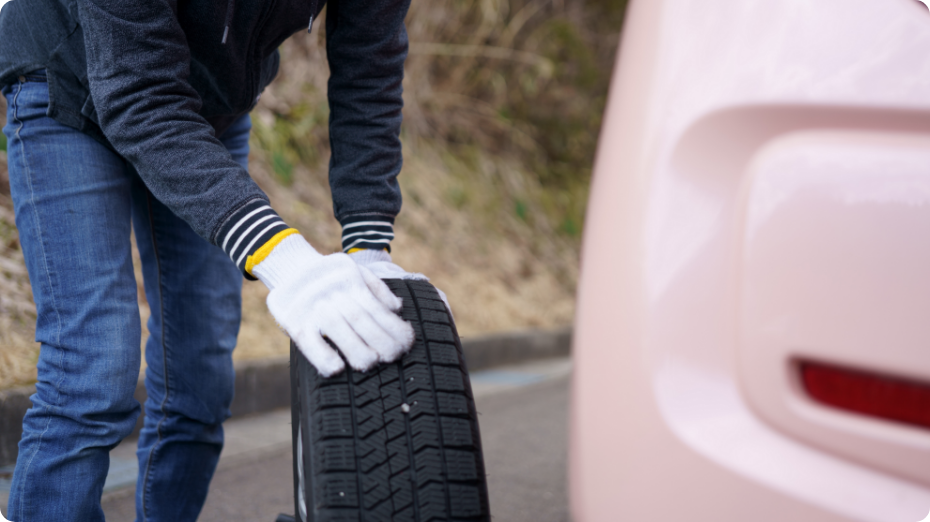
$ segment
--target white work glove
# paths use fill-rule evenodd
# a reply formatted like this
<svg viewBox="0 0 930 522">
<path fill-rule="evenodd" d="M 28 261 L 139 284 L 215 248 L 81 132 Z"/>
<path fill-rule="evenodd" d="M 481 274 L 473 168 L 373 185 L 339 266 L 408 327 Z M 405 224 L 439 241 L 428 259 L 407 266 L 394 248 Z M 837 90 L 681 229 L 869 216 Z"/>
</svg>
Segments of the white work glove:
<svg viewBox="0 0 930 522">
<path fill-rule="evenodd" d="M 423 281 L 430 281 L 427 277 L 420 273 L 413 273 L 407 272 L 399 266 L 393 263 L 390 255 L 386 250 L 363 249 L 349 254 L 349 255 L 357 264 L 368 269 L 381 279 L 399 279 Z M 440 289 L 436 289 L 450 314 L 452 313 L 447 297 Z"/>
<path fill-rule="evenodd" d="M 279 325 L 291 338 L 308 361 L 326 378 L 344 370 L 344 361 L 322 337 L 327 337 L 337 346 L 351 367 L 364 372 L 381 362 L 392 362 L 408 350 L 414 341 L 414 328 L 395 314 L 402 308 L 402 301 L 372 272 L 354 262 L 345 254 L 320 255 L 300 234 L 294 234 L 281 241 L 266 258 L 251 269 L 251 273 L 270 289 L 267 303 L 269 310 Z"/>
</svg>

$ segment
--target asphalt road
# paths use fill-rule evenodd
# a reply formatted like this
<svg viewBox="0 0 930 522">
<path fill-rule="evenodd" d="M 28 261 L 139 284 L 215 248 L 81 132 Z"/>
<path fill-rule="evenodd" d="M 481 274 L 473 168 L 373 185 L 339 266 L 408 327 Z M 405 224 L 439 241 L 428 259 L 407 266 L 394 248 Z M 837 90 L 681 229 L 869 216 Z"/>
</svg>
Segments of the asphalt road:
<svg viewBox="0 0 930 522">
<path fill-rule="evenodd" d="M 561 361 L 481 372 L 473 376 L 488 477 L 492 516 L 496 521 L 517 522 L 565 522 L 569 520 L 566 487 L 568 376 L 569 362 Z M 227 427 L 227 444 L 201 517 L 200 522 L 273 521 L 279 512 L 293 513 L 289 412 L 279 411 L 242 420 Z M 109 522 L 131 521 L 134 517 L 133 489 L 123 487 L 105 494 L 102 504 Z M 263 445 L 255 446 L 255 440 L 263 441 Z M 131 448 L 126 448 L 127 457 L 131 455 Z"/>
</svg>

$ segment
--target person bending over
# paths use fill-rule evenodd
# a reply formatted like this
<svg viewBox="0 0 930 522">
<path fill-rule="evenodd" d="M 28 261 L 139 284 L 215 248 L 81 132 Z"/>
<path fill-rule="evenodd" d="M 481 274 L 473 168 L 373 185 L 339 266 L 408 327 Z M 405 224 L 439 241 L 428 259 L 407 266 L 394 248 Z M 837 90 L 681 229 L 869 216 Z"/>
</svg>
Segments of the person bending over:
<svg viewBox="0 0 930 522">
<path fill-rule="evenodd" d="M 16 522 L 103 521 L 100 501 L 112 448 L 133 431 L 141 406 L 132 398 L 141 362 L 141 328 L 131 256 L 130 229 L 135 231 L 151 313 L 148 325 L 145 418 L 138 445 L 139 474 L 136 491 L 136 518 L 140 521 L 196 521 L 223 445 L 222 422 L 229 417 L 234 375 L 231 355 L 240 325 L 242 278 L 259 280 L 270 289 L 267 307 L 319 373 L 329 377 L 348 365 L 362 371 L 399 357 L 413 343 L 413 328 L 394 313 L 402 304 L 378 277 L 417 277 L 392 264 L 389 250 L 401 198 L 396 178 L 402 163 L 400 141 L 403 68 L 408 46 L 404 20 L 410 0 L 330 0 L 326 18 L 331 144 L 330 180 L 335 215 L 343 227 L 343 253 L 322 255 L 280 217 L 247 172 L 249 113 L 281 66 L 276 48 L 291 34 L 311 27 L 325 0 L 13 0 L 0 9 L 0 85 L 7 102 L 8 167 L 17 225 L 37 308 L 36 340 L 41 343 L 36 390 L 25 418 L 9 503 L 9 518 Z M 341 355 L 328 346 L 323 335 L 340 347 Z"/>
</svg>

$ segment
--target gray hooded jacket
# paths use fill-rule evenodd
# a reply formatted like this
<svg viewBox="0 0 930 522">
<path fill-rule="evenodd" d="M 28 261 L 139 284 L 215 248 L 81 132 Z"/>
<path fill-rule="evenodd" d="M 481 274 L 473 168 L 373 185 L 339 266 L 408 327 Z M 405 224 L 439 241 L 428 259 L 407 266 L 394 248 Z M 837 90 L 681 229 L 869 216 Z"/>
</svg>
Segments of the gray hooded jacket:
<svg viewBox="0 0 930 522">
<path fill-rule="evenodd" d="M 46 68 L 50 94 L 49 115 L 62 123 L 90 134 L 130 161 L 153 194 L 207 240 L 222 247 L 236 224 L 268 199 L 216 138 L 235 120 L 253 108 L 260 93 L 276 75 L 279 65 L 278 45 L 318 15 L 324 0 L 13 0 L 0 11 L 0 86 L 12 83 L 23 73 Z M 331 71 L 329 86 L 331 158 L 330 179 L 336 217 L 343 224 L 377 221 L 382 229 L 400 211 L 401 197 L 396 178 L 402 164 L 399 130 L 401 121 L 403 68 L 408 44 L 404 21 L 410 0 L 330 0 L 326 19 L 327 53 Z M 256 249 L 264 243 L 245 238 Z"/>
</svg>

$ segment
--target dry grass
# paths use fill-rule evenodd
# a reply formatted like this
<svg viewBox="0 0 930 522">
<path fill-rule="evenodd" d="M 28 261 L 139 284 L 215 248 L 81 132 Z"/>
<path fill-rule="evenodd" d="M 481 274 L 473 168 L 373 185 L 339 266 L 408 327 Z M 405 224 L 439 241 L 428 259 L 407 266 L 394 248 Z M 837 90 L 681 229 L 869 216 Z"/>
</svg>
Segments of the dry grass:
<svg viewBox="0 0 930 522">
<path fill-rule="evenodd" d="M 451 298 L 458 327 L 463 336 L 526 327 L 553 327 L 570 323 L 574 310 L 574 292 L 577 275 L 577 251 L 595 141 L 625 0 L 590 0 L 566 4 L 558 0 L 445 0 L 413 4 L 407 23 L 411 44 L 405 79 L 404 167 L 400 179 L 405 205 L 398 219 L 393 260 L 408 270 L 426 273 Z M 298 34 L 281 46 L 283 70 L 253 113 L 254 129 L 249 169 L 285 219 L 323 252 L 338 251 L 340 228 L 333 215 L 327 179 L 328 145 L 324 35 L 321 22 L 311 35 Z M 32 340 L 35 312 L 16 236 L 6 181 L 5 155 L 0 151 L 0 389 L 34 381 L 38 349 Z M 243 294 L 243 319 L 236 360 L 285 353 L 288 342 L 268 314 L 264 302 L 267 292 L 260 283 L 246 283 Z M 140 311 L 144 322 L 149 314 L 140 286 Z M 6 108 L 0 99 L 0 125 Z"/>
<path fill-rule="evenodd" d="M 5 140 L 0 137 L 0 389 L 16 385 L 34 381 L 36 374 L 35 366 L 38 356 L 38 345 L 32 341 L 36 314 L 22 252 L 19 246 L 10 197 L 7 177 Z M 5 124 L 6 104 L 0 96 L 0 127 Z"/>
<path fill-rule="evenodd" d="M 0 389 L 15 384 L 30 382 L 35 379 L 36 371 L 35 366 L 38 355 L 38 346 L 32 341 L 34 324 L 36 315 L 22 254 L 18 244 L 18 236 L 14 227 L 12 207 L 8 194 L 1 194 L 0 199 Z M 0 176 L 5 176 L 5 153 L 0 153 Z"/>
</svg>

